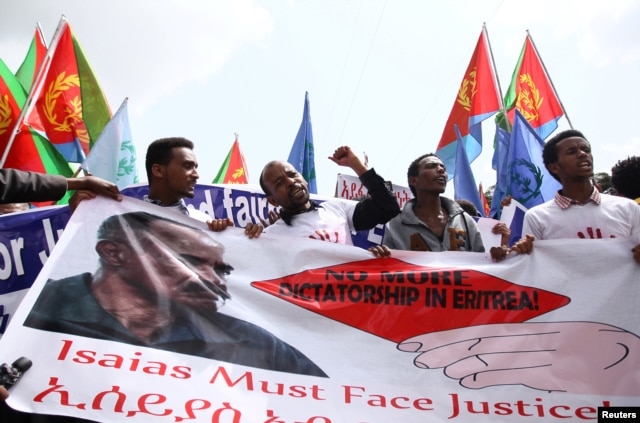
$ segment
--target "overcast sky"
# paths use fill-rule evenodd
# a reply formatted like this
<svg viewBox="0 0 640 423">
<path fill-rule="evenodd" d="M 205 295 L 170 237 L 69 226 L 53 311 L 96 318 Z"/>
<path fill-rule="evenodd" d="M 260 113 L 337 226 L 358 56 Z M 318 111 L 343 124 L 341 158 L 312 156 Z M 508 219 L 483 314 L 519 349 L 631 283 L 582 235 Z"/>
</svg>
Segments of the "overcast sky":
<svg viewBox="0 0 640 423">
<path fill-rule="evenodd" d="M 514 0 L 147 0 L 0 0 L 0 56 L 14 72 L 23 60 L 39 21 L 49 42 L 63 13 L 68 19 L 108 99 L 113 113 L 128 96 L 131 128 L 138 155 L 140 178 L 145 182 L 144 157 L 148 143 L 160 137 L 183 136 L 195 141 L 202 183 L 209 183 L 218 171 L 237 133 L 249 168 L 250 182 L 256 184 L 263 165 L 269 160 L 287 158 L 301 121 L 305 91 L 309 91 L 319 193 L 332 196 L 338 172 L 349 173 L 326 158 L 340 145 L 350 145 L 360 156 L 366 150 L 370 163 L 381 175 L 399 185 L 406 185 L 406 168 L 415 157 L 435 150 L 482 27 L 486 22 L 500 85 L 506 91 L 526 35 L 529 30 L 574 128 L 583 131 L 592 144 L 596 171 L 608 172 L 618 159 L 640 154 L 640 136 L 636 127 L 640 114 L 640 2 L 633 0 L 540 0 L 528 2 Z M 491 168 L 493 121 L 484 123 L 484 152 L 472 165 L 477 182 L 482 182 L 485 188 L 495 183 L 495 173 Z M 559 129 L 567 129 L 570 123 L 563 117 Z M 447 195 L 453 197 L 453 182 L 448 183 Z"/>
</svg>

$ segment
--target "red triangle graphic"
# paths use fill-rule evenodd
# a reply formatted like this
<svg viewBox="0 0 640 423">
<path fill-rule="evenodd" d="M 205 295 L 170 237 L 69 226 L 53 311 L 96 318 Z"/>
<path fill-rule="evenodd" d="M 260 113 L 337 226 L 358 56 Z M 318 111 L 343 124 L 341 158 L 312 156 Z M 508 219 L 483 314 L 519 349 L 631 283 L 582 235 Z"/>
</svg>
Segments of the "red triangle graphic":
<svg viewBox="0 0 640 423">
<path fill-rule="evenodd" d="M 414 265 L 392 258 L 366 260 L 313 269 L 271 280 L 253 282 L 251 286 L 326 317 L 397 343 L 420 334 L 483 324 L 523 322 L 568 304 L 571 300 L 565 296 L 533 287 L 518 285 L 491 275 L 465 268 L 439 268 Z"/>
</svg>

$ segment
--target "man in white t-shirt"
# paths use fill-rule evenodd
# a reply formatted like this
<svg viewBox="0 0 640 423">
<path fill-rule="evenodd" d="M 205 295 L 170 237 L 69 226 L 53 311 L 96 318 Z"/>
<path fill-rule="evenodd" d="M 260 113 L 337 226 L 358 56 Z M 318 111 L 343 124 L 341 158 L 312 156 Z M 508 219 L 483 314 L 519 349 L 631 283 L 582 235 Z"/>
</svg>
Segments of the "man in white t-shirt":
<svg viewBox="0 0 640 423">
<path fill-rule="evenodd" d="M 581 132 L 573 129 L 560 132 L 545 143 L 543 151 L 543 162 L 549 171 L 562 185 L 562 189 L 557 192 L 554 199 L 530 209 L 525 213 L 523 233 L 532 235 L 536 239 L 582 238 L 588 239 L 626 237 L 640 237 L 640 209 L 634 201 L 627 198 L 602 194 L 592 185 L 593 169 L 593 158 L 590 144 Z M 640 264 L 640 243 L 632 249 L 634 260 Z"/>
<path fill-rule="evenodd" d="M 283 161 L 272 161 L 266 164 L 260 176 L 260 184 L 270 204 L 281 207 L 279 212 L 280 218 L 265 230 L 269 233 L 281 234 L 298 237 L 304 237 L 337 243 L 352 245 L 351 232 L 370 229 L 379 224 L 384 224 L 400 212 L 399 205 L 393 193 L 389 191 L 382 177 L 376 174 L 375 169 L 368 169 L 348 146 L 342 146 L 335 150 L 330 159 L 339 165 L 351 168 L 367 188 L 369 196 L 358 202 L 336 199 L 325 201 L 320 204 L 310 199 L 307 182 L 291 164 Z M 377 246 L 370 249 L 376 257 L 388 255 L 388 247 Z"/>
</svg>

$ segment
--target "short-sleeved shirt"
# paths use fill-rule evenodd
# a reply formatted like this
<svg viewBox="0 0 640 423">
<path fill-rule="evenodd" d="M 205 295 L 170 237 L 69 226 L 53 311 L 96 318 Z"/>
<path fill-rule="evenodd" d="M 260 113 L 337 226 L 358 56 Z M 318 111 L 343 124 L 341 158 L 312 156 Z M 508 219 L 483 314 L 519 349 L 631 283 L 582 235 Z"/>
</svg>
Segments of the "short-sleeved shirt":
<svg viewBox="0 0 640 423">
<path fill-rule="evenodd" d="M 591 238 L 608 238 L 640 236 L 640 208 L 634 201 L 627 198 L 605 194 L 598 194 L 599 204 L 593 197 L 583 204 L 569 204 L 566 208 L 566 197 L 561 199 L 555 198 L 528 210 L 525 215 L 523 229 L 523 234 L 532 234 L 536 239 Z"/>
</svg>

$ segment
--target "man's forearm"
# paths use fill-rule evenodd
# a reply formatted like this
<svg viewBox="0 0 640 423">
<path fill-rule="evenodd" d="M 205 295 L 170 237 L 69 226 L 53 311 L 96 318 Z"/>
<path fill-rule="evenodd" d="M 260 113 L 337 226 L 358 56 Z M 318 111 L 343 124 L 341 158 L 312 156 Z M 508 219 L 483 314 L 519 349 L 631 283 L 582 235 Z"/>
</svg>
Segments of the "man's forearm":
<svg viewBox="0 0 640 423">
<path fill-rule="evenodd" d="M 368 191 L 369 197 L 359 202 L 356 206 L 353 217 L 353 222 L 355 230 L 365 230 L 373 228 L 378 224 L 382 224 L 387 222 L 400 213 L 400 208 L 394 194 L 388 190 L 383 178 L 377 174 L 373 168 L 368 170 L 359 177 Z"/>
<path fill-rule="evenodd" d="M 34 172 L 29 172 L 12 169 L 2 169 L 0 172 L 0 203 L 29 202 L 52 201 L 56 201 L 63 197 L 66 192 L 67 186 L 64 177 L 57 175 L 51 175 Z"/>
</svg>

